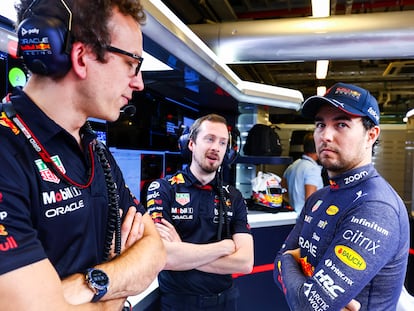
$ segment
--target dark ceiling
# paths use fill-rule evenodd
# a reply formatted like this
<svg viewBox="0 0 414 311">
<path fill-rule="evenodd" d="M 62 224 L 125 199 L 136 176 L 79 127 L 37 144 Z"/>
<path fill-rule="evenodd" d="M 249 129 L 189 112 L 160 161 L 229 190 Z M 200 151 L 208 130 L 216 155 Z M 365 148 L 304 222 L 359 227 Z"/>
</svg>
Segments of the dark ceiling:
<svg viewBox="0 0 414 311">
<path fill-rule="evenodd" d="M 409 109 L 414 108 L 414 91 L 413 87 L 414 71 L 414 59 L 380 59 L 342 60 L 338 59 L 330 62 L 328 74 L 326 80 L 317 80 L 315 76 L 315 61 L 233 64 L 229 64 L 230 68 L 243 80 L 296 89 L 302 92 L 305 98 L 315 95 L 317 86 L 322 84 L 328 87 L 338 81 L 357 84 L 370 90 L 380 103 L 383 115 L 382 120 L 389 123 L 399 122 Z M 311 16 L 311 4 L 309 0 L 164 0 L 165 5 L 181 19 L 186 25 L 209 24 L 270 19 L 301 18 Z M 338 15 L 403 11 L 409 11 L 414 10 L 414 0 L 380 1 L 376 0 L 364 1 L 357 0 L 345 1 L 331 1 L 331 15 Z M 271 118 L 272 123 L 287 122 L 298 112 L 275 108 L 270 108 Z M 168 75 L 162 82 L 168 84 Z M 261 46 L 257 46 L 257 53 L 260 53 Z"/>
</svg>

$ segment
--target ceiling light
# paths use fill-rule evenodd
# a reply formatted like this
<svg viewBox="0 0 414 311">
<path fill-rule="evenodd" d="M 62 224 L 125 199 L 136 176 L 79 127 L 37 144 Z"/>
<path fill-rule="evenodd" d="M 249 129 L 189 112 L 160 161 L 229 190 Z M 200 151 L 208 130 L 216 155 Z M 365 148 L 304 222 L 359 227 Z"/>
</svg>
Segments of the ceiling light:
<svg viewBox="0 0 414 311">
<path fill-rule="evenodd" d="M 330 16 L 330 1 L 328 0 L 311 0 L 312 10 L 312 16 L 315 17 L 326 17 Z M 319 79 L 325 79 L 327 75 L 327 73 L 329 62 L 328 60 L 317 60 L 316 67 L 316 78 Z"/>
<path fill-rule="evenodd" d="M 317 94 L 318 96 L 322 96 L 325 95 L 326 91 L 326 86 L 318 86 L 317 89 Z"/>
<path fill-rule="evenodd" d="M 146 24 L 142 27 L 143 35 L 157 42 L 160 46 L 192 68 L 205 78 L 213 82 L 229 94 L 236 100 L 242 103 L 258 104 L 283 108 L 299 110 L 304 97 L 300 91 L 270 86 L 264 86 L 258 83 L 251 83 L 241 80 L 205 43 L 169 10 L 161 0 L 141 0 L 147 14 Z"/>
<path fill-rule="evenodd" d="M 329 60 L 317 60 L 316 65 L 316 78 L 319 79 L 325 79 L 327 75 L 328 68 L 329 62 Z"/>
<path fill-rule="evenodd" d="M 328 0 L 313 0 L 311 1 L 312 7 L 312 16 L 315 17 L 326 17 L 330 16 L 330 1 Z"/>
</svg>

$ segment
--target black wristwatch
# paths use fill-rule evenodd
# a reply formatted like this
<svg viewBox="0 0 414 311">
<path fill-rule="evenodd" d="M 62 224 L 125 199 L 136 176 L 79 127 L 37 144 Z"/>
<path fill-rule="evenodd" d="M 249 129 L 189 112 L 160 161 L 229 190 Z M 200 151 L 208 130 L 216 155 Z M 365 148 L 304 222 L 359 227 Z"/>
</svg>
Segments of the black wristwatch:
<svg viewBox="0 0 414 311">
<path fill-rule="evenodd" d="M 91 301 L 96 302 L 100 300 L 106 293 L 109 285 L 109 279 L 106 273 L 103 271 L 99 269 L 94 268 L 90 268 L 86 270 L 85 275 L 85 279 L 87 284 L 91 289 L 94 293 L 94 295 Z"/>
</svg>

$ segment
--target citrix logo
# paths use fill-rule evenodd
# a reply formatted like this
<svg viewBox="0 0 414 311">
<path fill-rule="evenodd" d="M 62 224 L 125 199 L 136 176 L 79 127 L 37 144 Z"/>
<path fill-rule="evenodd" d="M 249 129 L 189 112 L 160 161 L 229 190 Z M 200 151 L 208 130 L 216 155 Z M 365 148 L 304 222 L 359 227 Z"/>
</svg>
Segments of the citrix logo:
<svg viewBox="0 0 414 311">
<path fill-rule="evenodd" d="M 374 255 L 376 254 L 376 249 L 380 248 L 380 240 L 375 241 L 371 239 L 364 235 L 364 233 L 358 230 L 354 231 L 350 230 L 346 230 L 343 234 L 344 239 L 349 241 L 370 252 Z"/>
</svg>

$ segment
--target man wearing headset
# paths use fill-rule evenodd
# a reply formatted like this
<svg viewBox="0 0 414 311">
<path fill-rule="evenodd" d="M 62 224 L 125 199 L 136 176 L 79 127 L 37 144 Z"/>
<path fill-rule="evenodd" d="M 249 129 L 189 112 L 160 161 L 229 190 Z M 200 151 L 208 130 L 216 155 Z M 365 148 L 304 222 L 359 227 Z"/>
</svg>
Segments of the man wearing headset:
<svg viewBox="0 0 414 311">
<path fill-rule="evenodd" d="M 96 136 L 86 123 L 88 116 L 114 122 L 119 116 L 121 107 L 125 106 L 132 97 L 132 92 L 142 90 L 144 86 L 139 68 L 142 62 L 142 36 L 140 28 L 145 16 L 139 1 L 133 0 L 70 0 L 23 0 L 16 6 L 20 23 L 18 28 L 19 50 L 32 74 L 25 88 L 16 90 L 3 104 L 0 122 L 1 149 L 0 154 L 0 310 L 121 310 L 127 297 L 145 290 L 165 264 L 165 249 L 151 218 L 129 190 L 115 161 L 104 145 L 96 141 Z"/>
<path fill-rule="evenodd" d="M 147 196 L 148 211 L 157 226 L 167 251 L 167 263 L 158 278 L 161 296 L 161 311 L 197 311 L 201 310 L 228 311 L 236 310 L 238 291 L 233 285 L 231 273 L 250 273 L 253 265 L 253 241 L 247 221 L 247 208 L 240 192 L 230 185 L 222 185 L 221 166 L 229 145 L 229 136 L 226 120 L 221 116 L 212 113 L 196 120 L 190 130 L 188 148 L 191 152 L 191 163 L 183 170 L 178 172 L 170 178 L 156 180 L 149 185 Z"/>
</svg>

